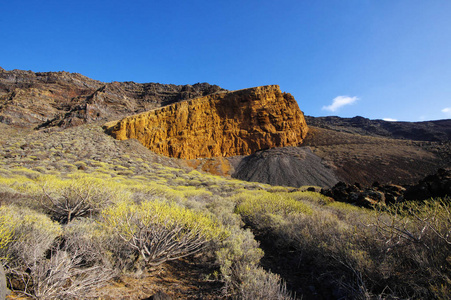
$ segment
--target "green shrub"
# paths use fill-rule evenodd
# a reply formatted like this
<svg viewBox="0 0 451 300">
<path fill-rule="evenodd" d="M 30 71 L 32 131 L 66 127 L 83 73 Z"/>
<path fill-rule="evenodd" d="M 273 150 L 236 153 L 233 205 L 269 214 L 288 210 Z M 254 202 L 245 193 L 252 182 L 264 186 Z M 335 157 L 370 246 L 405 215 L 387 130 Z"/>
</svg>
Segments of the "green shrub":
<svg viewBox="0 0 451 300">
<path fill-rule="evenodd" d="M 216 253 L 217 260 L 220 270 L 220 276 L 221 280 L 224 284 L 223 293 L 227 298 L 238 299 L 291 299 L 279 276 L 266 271 L 259 266 L 260 259 L 262 258 L 264 253 L 259 247 L 259 243 L 255 240 L 253 235 L 250 230 L 242 230 L 238 227 L 232 227 L 231 234 L 228 238 L 223 241 L 219 249 Z"/>
<path fill-rule="evenodd" d="M 237 270 L 239 271 L 241 284 L 239 285 L 237 294 L 233 296 L 234 299 L 247 300 L 264 300 L 268 299 L 281 300 L 289 300 L 293 299 L 287 290 L 279 275 L 269 272 L 258 266 L 243 266 Z"/>
<path fill-rule="evenodd" d="M 1 214 L 0 217 L 0 249 L 4 249 L 12 240 L 15 224 L 12 219 L 10 215 L 5 214 Z M 0 257 L 0 260 L 7 258 L 5 257 Z"/>
</svg>

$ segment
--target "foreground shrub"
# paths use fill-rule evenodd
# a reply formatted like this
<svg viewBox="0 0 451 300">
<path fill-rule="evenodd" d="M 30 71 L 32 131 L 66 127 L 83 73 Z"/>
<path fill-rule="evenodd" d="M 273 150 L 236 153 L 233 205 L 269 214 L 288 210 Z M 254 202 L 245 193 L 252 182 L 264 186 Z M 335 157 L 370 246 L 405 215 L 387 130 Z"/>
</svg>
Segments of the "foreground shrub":
<svg viewBox="0 0 451 300">
<path fill-rule="evenodd" d="M 50 180 L 48 176 L 38 183 L 42 186 L 42 192 L 40 196 L 40 202 L 50 216 L 59 222 L 65 224 L 76 218 L 90 216 L 97 214 L 105 206 L 116 198 L 122 192 L 110 186 L 107 181 L 96 178 L 80 177 L 68 180 Z"/>
<path fill-rule="evenodd" d="M 394 293 L 415 298 L 433 298 L 444 299 L 449 298 L 451 291 L 451 207 L 450 200 L 445 198 L 427 201 L 423 203 L 413 202 L 408 202 L 388 207 L 376 214 L 377 220 L 372 224 L 376 229 L 380 238 L 384 243 L 383 251 L 392 258 L 392 269 L 389 275 L 391 280 L 390 288 Z"/>
<path fill-rule="evenodd" d="M 11 241 L 0 252 L 2 256 L 6 257 L 5 266 L 7 276 L 12 289 L 36 299 L 69 299 L 82 297 L 93 288 L 111 278 L 112 273 L 105 264 L 99 263 L 100 259 L 89 243 L 85 244 L 86 240 L 76 239 L 72 233 L 65 235 L 60 224 L 51 220 L 48 216 L 29 209 L 3 205 L 0 209 L 0 219 L 7 215 L 14 227 Z M 80 226 L 77 231 L 79 236 L 84 234 Z"/>
<path fill-rule="evenodd" d="M 96 221 L 90 218 L 81 218 L 73 221 L 64 227 L 63 239 L 64 243 L 64 249 L 71 253 L 81 258 L 78 267 L 91 267 L 95 265 L 100 265 L 111 274 L 113 267 L 110 255 L 108 251 L 110 240 L 111 240 L 104 228 Z"/>
<path fill-rule="evenodd" d="M 124 201 L 102 210 L 102 223 L 119 237 L 126 246 L 134 252 L 136 257 L 142 258 L 147 266 L 156 266 L 166 261 L 178 259 L 201 251 L 206 246 L 208 242 L 214 239 L 223 238 L 227 233 L 222 226 L 218 224 L 210 217 L 201 213 L 194 212 L 176 205 L 154 201 L 146 201 L 139 204 L 135 204 Z"/>
<path fill-rule="evenodd" d="M 217 260 L 226 289 L 233 292 L 238 289 L 241 282 L 241 275 L 240 268 L 247 266 L 254 266 L 259 264 L 260 260 L 264 255 L 263 251 L 259 248 L 259 243 L 254 238 L 254 236 L 250 230 L 242 230 L 238 228 L 235 228 L 227 239 L 223 241 L 221 247 L 216 254 Z"/>
<path fill-rule="evenodd" d="M 14 224 L 12 224 L 7 215 L 1 215 L 0 218 L 0 250 L 6 247 L 12 240 L 13 231 L 14 227 L 13 228 Z M 2 263 L 2 259 L 6 259 L 2 257 L 0 257 L 0 299 L 4 299 L 7 293 L 6 278 Z"/>
<path fill-rule="evenodd" d="M 220 278 L 224 284 L 223 293 L 226 297 L 234 299 L 291 299 L 286 289 L 279 276 L 266 271 L 258 265 L 263 256 L 263 252 L 259 247 L 259 243 L 255 240 L 253 235 L 250 230 L 241 230 L 238 226 L 231 229 L 231 235 L 223 241 L 220 248 L 216 253 L 217 263 L 220 267 Z"/>
<path fill-rule="evenodd" d="M 437 199 L 422 203 L 409 202 L 373 211 L 343 204 L 329 203 L 311 205 L 313 213 L 287 213 L 283 210 L 275 211 L 276 216 L 271 216 L 271 222 L 266 222 L 264 228 L 254 220 L 268 220 L 261 216 L 267 216 L 274 209 L 262 209 L 259 204 L 255 204 L 256 210 L 252 212 L 251 206 L 245 210 L 236 209 L 248 218 L 247 224 L 257 229 L 258 238 L 265 241 L 282 256 L 292 256 L 287 262 L 298 261 L 303 274 L 309 274 L 296 280 L 301 289 L 308 291 L 311 286 L 315 287 L 315 294 L 325 298 L 341 298 L 364 299 L 375 298 L 406 299 L 448 299 L 451 291 L 451 207 L 448 199 Z M 289 265 L 282 265 L 284 269 L 295 268 Z"/>
<path fill-rule="evenodd" d="M 90 267 L 82 268 L 79 266 L 84 264 L 83 255 L 78 255 L 64 249 L 55 248 L 50 254 L 50 258 L 41 260 L 37 262 L 28 270 L 28 276 L 23 275 L 23 278 L 28 277 L 26 288 L 23 293 L 34 298 L 41 299 L 79 299 L 94 288 L 101 286 L 106 281 L 112 277 L 112 272 L 101 265 L 94 265 Z"/>
<path fill-rule="evenodd" d="M 262 268 L 257 266 L 243 266 L 237 270 L 237 273 L 241 274 L 240 279 L 241 283 L 239 286 L 237 295 L 233 298 L 243 300 L 264 300 L 268 299 L 281 300 L 288 300 L 292 299 L 289 292 L 288 292 L 279 275 L 268 272 Z"/>
<path fill-rule="evenodd" d="M 5 214 L 1 214 L 0 217 L 0 249 L 2 249 L 6 247 L 12 240 L 12 238 L 14 230 L 14 222 L 12 222 L 10 215 Z M 0 260 L 5 258 L 0 257 Z"/>
<path fill-rule="evenodd" d="M 316 282 L 315 285 L 321 285 L 318 289 L 324 297 L 339 297 L 365 299 L 368 295 L 368 283 L 364 279 L 376 264 L 372 256 L 373 252 L 369 252 L 378 247 L 363 221 L 365 217 L 365 212 L 361 212 L 362 217 L 355 217 L 351 222 L 340 219 L 338 212 L 333 210 L 324 209 L 308 215 L 291 216 L 282 224 L 277 227 L 271 232 L 271 236 L 275 237 L 275 245 L 284 249 L 295 249 L 292 254 L 296 253 L 297 259 L 300 263 L 300 268 L 312 278 L 321 278 L 321 282 Z M 379 261 L 380 265 L 384 265 L 384 261 Z"/>
<path fill-rule="evenodd" d="M 2 250 L 3 256 L 8 258 L 8 267 L 12 270 L 23 268 L 23 266 L 31 266 L 37 261 L 44 257 L 46 253 L 54 242 L 56 238 L 62 234 L 62 227 L 57 223 L 52 221 L 45 215 L 26 208 L 21 208 L 14 206 L 2 206 L 0 209 L 0 216 L 9 218 L 10 223 L 13 227 L 13 232 L 12 241 Z"/>
</svg>

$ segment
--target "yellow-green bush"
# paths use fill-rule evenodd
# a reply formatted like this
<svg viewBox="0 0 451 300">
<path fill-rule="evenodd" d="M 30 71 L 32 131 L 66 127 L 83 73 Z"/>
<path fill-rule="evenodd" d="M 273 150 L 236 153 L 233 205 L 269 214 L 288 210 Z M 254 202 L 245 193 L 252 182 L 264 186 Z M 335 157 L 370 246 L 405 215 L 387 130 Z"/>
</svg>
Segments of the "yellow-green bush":
<svg viewBox="0 0 451 300">
<path fill-rule="evenodd" d="M 115 274 L 104 262 L 108 262 L 103 255 L 103 245 L 96 242 L 97 240 L 90 234 L 95 230 L 95 226 L 76 226 L 77 222 L 72 226 L 64 229 L 57 223 L 52 221 L 45 215 L 29 209 L 12 206 L 1 206 L 0 211 L 0 219 L 9 218 L 8 223 L 13 225 L 13 234 L 10 242 L 0 250 L 0 255 L 6 258 L 5 268 L 7 276 L 10 280 L 13 289 L 36 299 L 66 299 L 81 298 L 85 296 L 87 292 L 99 286 Z"/>
<path fill-rule="evenodd" d="M 12 238 L 14 231 L 15 224 L 12 220 L 11 216 L 3 214 L 1 215 L 0 216 L 0 249 L 2 249 L 6 247 L 12 240 Z M 4 259 L 4 257 L 0 257 L 0 259 Z"/>
<path fill-rule="evenodd" d="M 17 176 L 7 177 L 0 177 L 0 185 L 6 186 L 18 192 L 24 192 L 30 194 L 32 194 L 38 191 L 39 191 L 39 187 L 35 184 L 35 181 L 29 178 L 24 176 L 16 175 Z"/>
<path fill-rule="evenodd" d="M 246 221 L 251 223 L 260 228 L 271 226 L 272 223 L 276 223 L 283 222 L 283 220 L 286 216 L 296 214 L 311 214 L 312 210 L 310 206 L 300 201 L 295 200 L 287 193 L 271 193 L 264 191 L 247 191 L 249 192 L 242 193 L 234 197 L 235 201 L 238 203 L 235 211 L 243 217 Z"/>
<path fill-rule="evenodd" d="M 41 177 L 38 182 L 42 189 L 40 196 L 41 203 L 46 210 L 54 219 L 64 223 L 70 222 L 73 218 L 91 216 L 97 213 L 109 203 L 114 202 L 121 198 L 125 198 L 130 195 L 122 190 L 121 186 L 113 184 L 111 181 L 101 179 L 81 174 L 70 179 L 63 180 L 52 177 Z"/>
<path fill-rule="evenodd" d="M 289 197 L 290 197 L 296 200 L 303 201 L 308 201 L 308 202 L 316 204 L 321 205 L 327 204 L 331 202 L 329 198 L 321 194 L 316 192 L 306 191 L 295 191 L 297 192 L 288 193 Z"/>
<path fill-rule="evenodd" d="M 127 246 L 135 250 L 137 254 L 144 260 L 147 265 L 153 266 L 158 265 L 168 260 L 174 260 L 197 252 L 203 249 L 207 244 L 211 240 L 224 238 L 227 234 L 226 230 L 209 216 L 204 214 L 192 211 L 174 204 L 155 201 L 145 201 L 139 204 L 135 204 L 127 201 L 123 201 L 102 210 L 102 224 L 117 234 Z"/>
<path fill-rule="evenodd" d="M 2 251 L 4 253 L 3 257 L 8 257 L 9 263 L 15 267 L 25 264 L 26 265 L 31 264 L 38 259 L 44 256 L 45 253 L 50 247 L 56 238 L 62 234 L 62 229 L 59 224 L 50 220 L 50 218 L 43 214 L 26 208 L 21 208 L 14 206 L 2 206 L 0 209 L 0 217 L 7 218 L 10 225 L 4 224 L 7 226 L 12 226 L 13 233 L 12 240 Z"/>
</svg>

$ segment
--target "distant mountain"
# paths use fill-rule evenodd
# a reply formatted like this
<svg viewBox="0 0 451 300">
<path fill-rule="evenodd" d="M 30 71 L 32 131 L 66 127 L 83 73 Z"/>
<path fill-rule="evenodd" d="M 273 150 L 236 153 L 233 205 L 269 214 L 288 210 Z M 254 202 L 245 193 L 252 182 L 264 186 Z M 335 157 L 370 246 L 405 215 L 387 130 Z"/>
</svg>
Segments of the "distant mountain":
<svg viewBox="0 0 451 300">
<path fill-rule="evenodd" d="M 420 141 L 431 141 L 442 142 L 451 140 L 451 119 L 433 121 L 415 122 L 396 122 L 380 120 L 372 120 L 358 116 L 351 118 L 342 118 L 334 116 L 322 117 L 316 117 L 306 116 L 306 120 L 309 125 L 321 128 L 329 129 L 342 132 L 359 134 L 364 135 L 385 137 L 399 139 L 404 139 Z"/>
</svg>

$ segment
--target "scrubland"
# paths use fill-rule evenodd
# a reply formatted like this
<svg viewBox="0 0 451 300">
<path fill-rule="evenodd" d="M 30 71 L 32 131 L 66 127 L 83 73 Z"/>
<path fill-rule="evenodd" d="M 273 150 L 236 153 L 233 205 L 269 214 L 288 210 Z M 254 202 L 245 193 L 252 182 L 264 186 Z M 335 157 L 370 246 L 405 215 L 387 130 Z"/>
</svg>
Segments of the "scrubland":
<svg viewBox="0 0 451 300">
<path fill-rule="evenodd" d="M 393 207 L 358 208 L 347 204 L 335 202 L 315 192 L 307 192 L 305 188 L 275 187 L 214 176 L 187 169 L 183 162 L 153 154 L 134 141 L 115 141 L 95 125 L 85 125 L 61 131 L 37 132 L 27 135 L 16 135 L 0 143 L 0 154 L 4 157 L 0 163 L 0 256 L 12 294 L 9 298 L 24 297 L 36 299 L 138 299 L 136 292 L 119 285 L 130 278 L 141 280 L 155 278 L 154 284 L 141 299 L 152 295 L 161 290 L 175 298 L 210 299 L 448 299 L 451 292 L 451 219 L 449 199 L 432 199 L 424 203 L 406 203 Z M 201 292 L 157 284 L 160 277 L 178 265 L 199 270 L 195 285 L 208 287 Z M 172 276 L 187 276 L 189 269 L 182 272 L 173 271 Z"/>
</svg>

